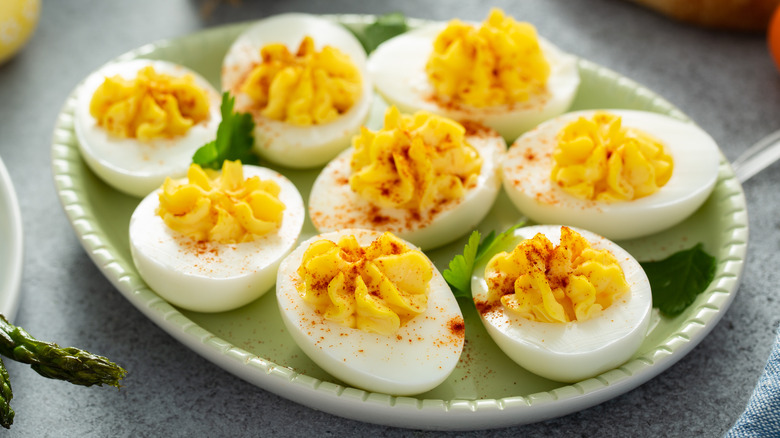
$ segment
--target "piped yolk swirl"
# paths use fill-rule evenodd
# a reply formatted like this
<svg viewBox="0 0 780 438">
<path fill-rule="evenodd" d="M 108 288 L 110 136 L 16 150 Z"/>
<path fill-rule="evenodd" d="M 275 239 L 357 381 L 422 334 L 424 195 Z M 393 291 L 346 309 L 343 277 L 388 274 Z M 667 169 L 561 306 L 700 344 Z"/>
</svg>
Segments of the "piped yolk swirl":
<svg viewBox="0 0 780 438">
<path fill-rule="evenodd" d="M 429 209 L 433 206 L 462 198 L 469 187 L 475 186 L 483 162 L 477 151 L 465 141 L 465 128 L 453 120 L 424 112 L 419 112 L 413 115 L 403 115 L 393 106 L 386 111 L 383 128 L 376 132 L 363 127 L 360 134 L 353 141 L 354 152 L 350 163 L 352 172 L 349 181 L 352 190 L 380 207 L 401 208 L 417 211 Z"/>
<path fill-rule="evenodd" d="M 299 126 L 308 126 L 328 123 L 348 111 L 358 100 L 362 93 L 362 81 L 360 71 L 348 56 L 333 46 L 325 46 L 319 51 L 315 50 L 313 38 L 306 36 L 302 41 L 296 53 L 291 53 L 284 44 L 270 44 L 261 49 L 262 62 L 253 68 L 239 89 L 253 99 L 253 105 L 260 110 L 260 114 L 271 119 L 282 121 Z"/>
<path fill-rule="evenodd" d="M 167 138 L 184 135 L 193 126 L 209 118 L 209 99 L 206 91 L 196 85 L 192 75 L 185 75 L 178 77 L 157 73 L 151 65 L 140 70 L 134 80 L 127 80 L 119 76 L 107 77 L 94 93 L 90 103 L 89 111 L 99 125 L 112 134 L 124 138 L 136 138 L 142 141 L 148 141 L 155 138 Z"/>
<path fill-rule="evenodd" d="M 241 162 L 225 160 L 221 174 L 203 170 L 198 164 L 192 164 L 189 168 L 186 181 L 179 182 L 167 177 L 158 196 L 160 204 L 156 212 L 170 228 L 199 241 L 207 241 L 223 243 L 236 243 L 252 241 L 259 237 L 275 231 L 282 222 L 285 205 L 279 198 L 280 186 L 272 180 L 261 180 L 257 175 L 244 180 Z"/>
<path fill-rule="evenodd" d="M 444 30 L 438 34 L 434 42 L 433 50 L 426 64 L 426 71 L 429 82 L 440 100 L 464 104 L 476 107 L 486 107 L 511 104 L 526 101 L 533 95 L 544 93 L 550 72 L 550 66 L 541 49 L 535 28 L 531 24 L 517 21 L 495 8 L 479 28 L 453 19 Z"/>
<path fill-rule="evenodd" d="M 510 311 L 532 321 L 559 323 L 588 320 L 607 308 L 630 290 L 621 267 L 610 251 L 594 249 L 578 232 L 562 226 L 560 245 L 554 246 L 544 235 L 539 234 L 518 244 L 513 251 L 496 254 L 488 263 L 485 274 L 491 301 L 498 301 Z"/>
<path fill-rule="evenodd" d="M 671 177 L 674 165 L 672 157 L 666 151 L 663 143 L 639 129 L 623 127 L 621 117 L 607 112 L 598 112 L 590 119 L 581 117 L 564 127 L 557 136 L 557 143 L 553 153 L 553 168 L 551 172 L 551 180 L 567 192 L 582 199 L 610 202 L 619 201 L 628 201 L 653 194 L 666 184 Z"/>
<path fill-rule="evenodd" d="M 385 233 L 365 247 L 361 247 L 353 235 L 344 236 L 336 243 L 329 240 L 318 240 L 311 244 L 305 252 L 297 272 L 304 281 L 298 285 L 298 291 L 306 303 L 311 306 L 326 319 L 348 327 L 379 334 L 389 335 L 394 333 L 407 322 L 427 309 L 429 285 L 433 272 L 432 264 L 420 251 L 411 249 L 402 241 L 390 233 Z"/>
</svg>

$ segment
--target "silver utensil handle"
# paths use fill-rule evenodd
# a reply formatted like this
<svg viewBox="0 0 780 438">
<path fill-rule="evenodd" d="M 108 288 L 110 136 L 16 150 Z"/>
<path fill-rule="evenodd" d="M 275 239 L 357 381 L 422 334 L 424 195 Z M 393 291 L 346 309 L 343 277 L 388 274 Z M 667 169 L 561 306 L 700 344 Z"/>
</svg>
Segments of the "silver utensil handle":
<svg viewBox="0 0 780 438">
<path fill-rule="evenodd" d="M 743 183 L 753 176 L 767 167 L 776 161 L 780 159 L 780 130 L 779 130 L 762 139 L 748 149 L 732 163 L 732 167 L 738 180 Z"/>
</svg>

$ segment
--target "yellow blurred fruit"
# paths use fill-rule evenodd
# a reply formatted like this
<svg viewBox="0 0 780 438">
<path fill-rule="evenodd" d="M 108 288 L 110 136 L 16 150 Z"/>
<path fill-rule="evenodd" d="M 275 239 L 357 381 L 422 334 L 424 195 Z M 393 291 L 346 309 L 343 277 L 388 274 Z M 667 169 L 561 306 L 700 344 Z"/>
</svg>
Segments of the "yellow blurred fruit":
<svg viewBox="0 0 780 438">
<path fill-rule="evenodd" d="M 0 9 L 0 63 L 4 62 L 20 50 L 33 34 L 38 22 L 40 11 L 40 0 L 3 0 Z"/>
</svg>

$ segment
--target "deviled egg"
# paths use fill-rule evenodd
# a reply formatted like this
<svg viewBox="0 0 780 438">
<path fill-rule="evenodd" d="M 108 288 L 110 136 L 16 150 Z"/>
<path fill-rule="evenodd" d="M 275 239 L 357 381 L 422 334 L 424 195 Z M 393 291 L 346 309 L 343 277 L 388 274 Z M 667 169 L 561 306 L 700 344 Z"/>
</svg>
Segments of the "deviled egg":
<svg viewBox="0 0 780 438">
<path fill-rule="evenodd" d="M 208 81 L 197 73 L 185 67 L 165 61 L 138 59 L 108 64 L 87 77 L 77 91 L 74 115 L 74 126 L 80 152 L 88 166 L 105 182 L 119 191 L 138 197 L 145 196 L 160 186 L 167 176 L 178 178 L 185 175 L 193 154 L 198 148 L 214 139 L 220 120 L 220 95 Z"/>
<path fill-rule="evenodd" d="M 446 23 L 430 24 L 397 36 L 383 43 L 369 56 L 368 70 L 377 90 L 383 98 L 404 112 L 426 111 L 443 115 L 459 121 L 470 120 L 492 128 L 509 141 L 541 122 L 565 112 L 572 103 L 580 82 L 576 58 L 563 52 L 549 42 L 539 36 L 531 24 L 516 21 L 495 8 L 480 26 L 456 20 Z"/>
<path fill-rule="evenodd" d="M 717 180 L 720 154 L 716 143 L 707 133 L 694 124 L 656 113 L 628 110 L 585 110 L 566 114 L 544 123 L 519 138 L 509 149 L 501 166 L 504 188 L 517 208 L 531 219 L 539 223 L 559 223 L 585 228 L 613 240 L 627 239 L 653 234 L 679 223 L 699 208 L 713 190 Z"/>
<path fill-rule="evenodd" d="M 396 395 L 410 395 L 425 392 L 439 385 L 451 374 L 461 355 L 465 340 L 464 320 L 457 302 L 444 279 L 429 259 L 413 245 L 389 233 L 367 230 L 348 229 L 316 236 L 304 242 L 285 259 L 279 268 L 276 293 L 280 312 L 287 330 L 304 353 L 331 375 L 349 384 L 366 390 Z"/>
<path fill-rule="evenodd" d="M 255 300 L 272 288 L 280 262 L 293 248 L 300 234 L 305 214 L 302 198 L 293 183 L 279 173 L 266 168 L 225 161 L 221 173 L 203 169 L 193 163 L 185 180 L 166 179 L 163 187 L 144 198 L 130 217 L 129 240 L 133 261 L 140 275 L 150 288 L 172 304 L 187 309 L 202 312 L 218 312 L 233 309 Z"/>
<path fill-rule="evenodd" d="M 252 114 L 255 122 L 255 151 L 262 157 L 275 163 L 294 168 L 309 168 L 324 164 L 350 145 L 350 138 L 357 133 L 368 116 L 373 96 L 371 82 L 366 72 L 366 54 L 358 40 L 346 29 L 332 20 L 300 13 L 289 13 L 262 19 L 243 32 L 230 47 L 223 61 L 222 74 L 222 88 L 236 97 L 235 110 Z"/>
<path fill-rule="evenodd" d="M 314 182 L 309 200 L 309 213 L 313 224 L 320 233 L 355 227 L 391 232 L 425 249 L 437 247 L 456 239 L 474 228 L 488 213 L 500 190 L 499 160 L 506 148 L 504 140 L 494 131 L 472 123 L 462 124 L 438 115 L 422 112 L 411 115 L 403 115 L 394 107 L 389 107 L 385 115 L 383 128 L 377 131 L 364 128 L 354 140 L 352 147 L 327 164 Z"/>
<path fill-rule="evenodd" d="M 641 266 L 630 254 L 609 240 L 585 230 L 559 226 L 541 225 L 516 229 L 507 251 L 486 255 L 487 263 L 475 268 L 471 286 L 474 301 L 486 330 L 505 354 L 531 372 L 556 381 L 574 382 L 589 378 L 619 366 L 635 354 L 645 337 L 649 325 L 652 307 L 652 296 L 649 282 Z"/>
</svg>

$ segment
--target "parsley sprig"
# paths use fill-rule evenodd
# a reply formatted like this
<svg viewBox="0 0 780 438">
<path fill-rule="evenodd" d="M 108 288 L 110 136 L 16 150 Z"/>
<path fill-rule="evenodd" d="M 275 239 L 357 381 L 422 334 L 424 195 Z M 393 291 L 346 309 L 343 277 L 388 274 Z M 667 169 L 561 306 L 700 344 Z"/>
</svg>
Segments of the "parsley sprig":
<svg viewBox="0 0 780 438">
<path fill-rule="evenodd" d="M 252 152 L 254 141 L 253 131 L 255 125 L 251 115 L 247 113 L 238 113 L 233 111 L 235 99 L 227 92 L 223 92 L 220 108 L 222 119 L 218 127 L 216 139 L 199 148 L 192 157 L 193 162 L 205 168 L 220 169 L 224 160 L 239 160 L 244 164 L 257 164 L 259 160 Z"/>
<path fill-rule="evenodd" d="M 449 267 L 441 273 L 453 291 L 454 295 L 458 298 L 471 298 L 471 277 L 475 266 L 487 254 L 491 253 L 494 248 L 505 244 L 508 240 L 512 238 L 514 230 L 523 225 L 524 221 L 513 226 L 507 230 L 497 235 L 492 231 L 482 240 L 481 234 L 478 230 L 474 230 L 469 237 L 462 254 L 456 255 L 449 263 Z"/>
<path fill-rule="evenodd" d="M 695 301 L 696 297 L 707 288 L 714 278 L 716 267 L 716 259 L 704 251 L 702 243 L 698 243 L 692 248 L 675 253 L 665 259 L 658 261 L 640 262 L 649 279 L 652 291 L 653 306 L 659 309 L 663 315 L 672 317 L 680 314 L 691 304 Z"/>
<path fill-rule="evenodd" d="M 400 12 L 384 14 L 380 16 L 373 22 L 360 31 L 351 30 L 361 43 L 365 49 L 366 53 L 370 53 L 378 47 L 383 42 L 407 31 L 408 27 L 405 16 Z"/>
</svg>

